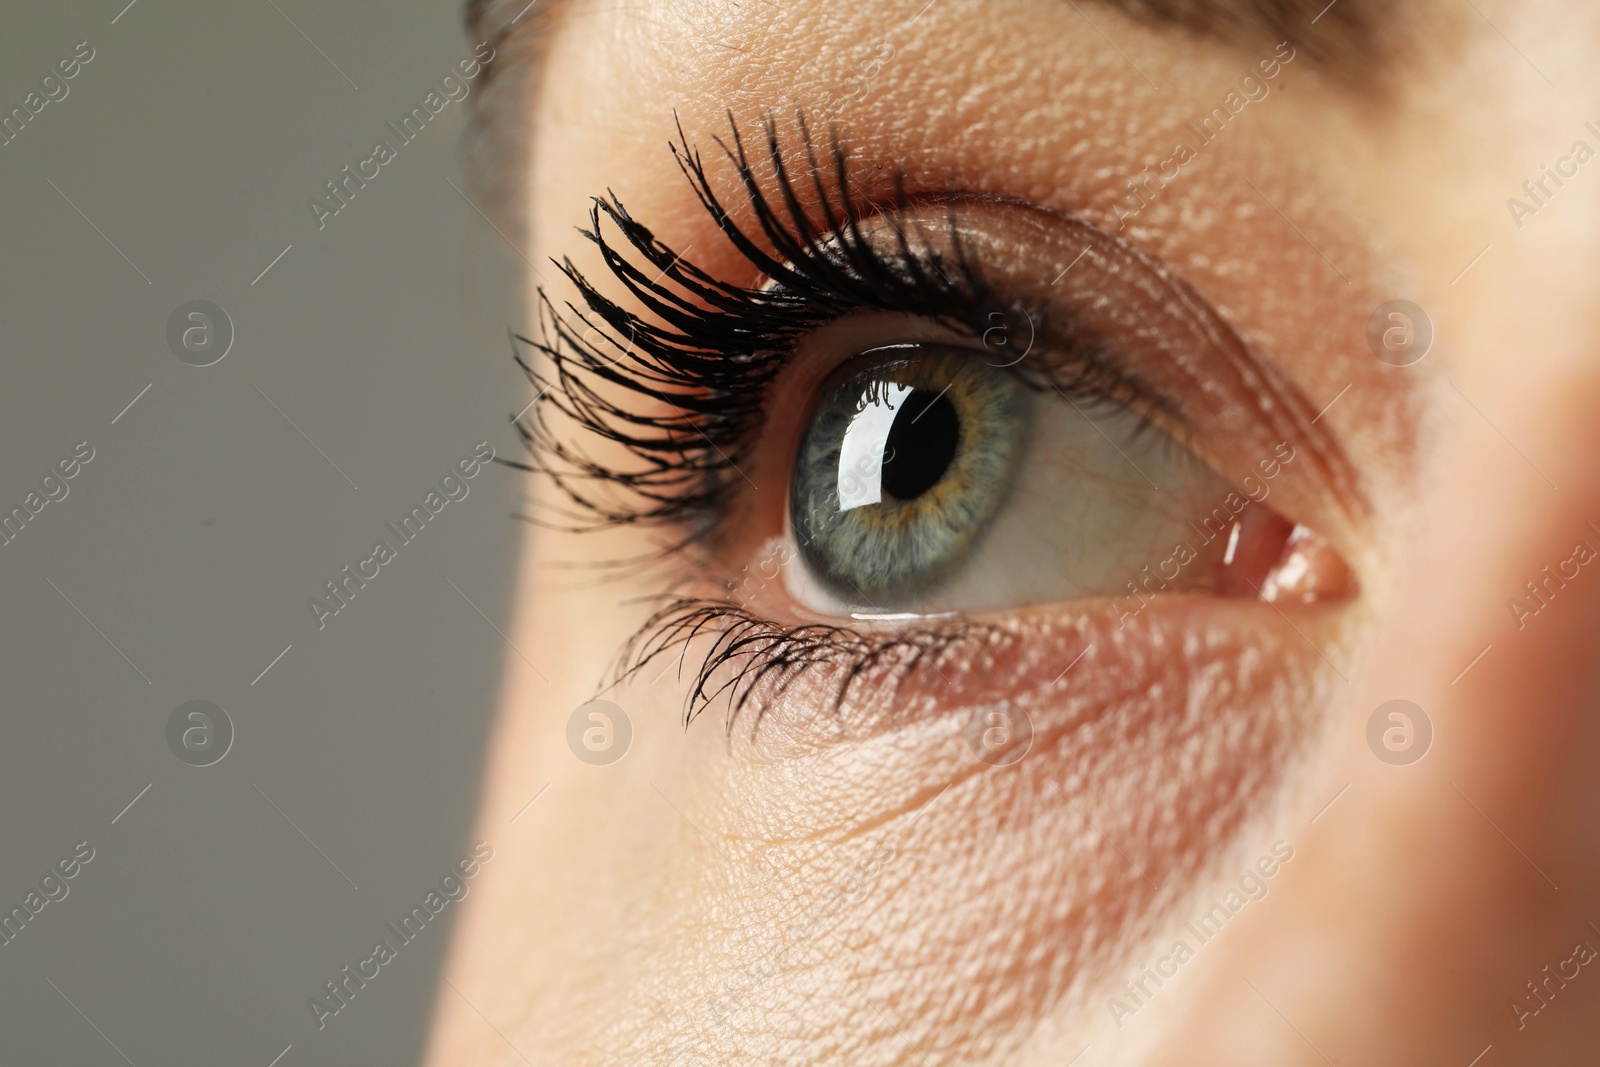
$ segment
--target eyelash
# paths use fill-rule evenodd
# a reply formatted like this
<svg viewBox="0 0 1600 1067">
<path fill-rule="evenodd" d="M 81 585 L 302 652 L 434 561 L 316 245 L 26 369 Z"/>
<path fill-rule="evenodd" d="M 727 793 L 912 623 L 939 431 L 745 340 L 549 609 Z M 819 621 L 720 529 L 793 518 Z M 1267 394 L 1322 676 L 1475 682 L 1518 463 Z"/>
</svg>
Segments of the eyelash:
<svg viewBox="0 0 1600 1067">
<path fill-rule="evenodd" d="M 1043 307 L 1004 296 L 962 247 L 954 197 L 911 198 L 902 173 L 892 171 L 893 206 L 886 210 L 865 200 L 851 182 L 846 149 L 836 133 L 822 162 L 802 115 L 796 115 L 803 174 L 797 181 L 774 119 L 764 121 L 765 155 L 771 171 L 766 187 L 730 113 L 730 137 L 713 139 L 735 170 L 751 221 L 741 224 L 717 196 L 703 160 L 679 127 L 672 156 L 715 226 L 761 281 L 745 287 L 718 279 L 671 249 L 631 215 L 614 193 L 593 199 L 585 238 L 597 248 L 612 280 L 645 310 L 639 314 L 612 300 L 567 258 L 557 264 L 579 298 L 559 304 L 541 287 L 538 292 L 538 338 L 516 337 L 532 354 L 515 356 L 536 391 L 536 402 L 516 424 L 530 462 L 508 464 L 549 478 L 574 508 L 561 524 L 530 517 L 537 524 L 578 533 L 629 525 L 678 531 L 653 559 L 678 560 L 714 542 L 730 503 L 745 481 L 740 466 L 758 440 L 772 384 L 791 360 L 797 340 L 828 322 L 862 310 L 916 315 L 976 340 L 996 323 L 1029 323 L 1045 349 L 1013 370 L 1036 389 L 1054 388 L 1081 406 L 1135 411 L 1146 426 L 1156 411 L 1176 419 L 1175 407 L 1120 366 L 1104 341 L 1074 322 L 1052 320 Z M 837 672 L 836 713 L 857 682 L 867 677 L 896 691 L 911 673 L 987 627 L 959 618 L 886 636 L 825 624 L 787 626 L 761 618 L 733 600 L 669 595 L 618 655 L 613 685 L 703 634 L 716 635 L 705 661 L 696 671 L 684 715 L 686 724 L 720 696 L 729 698 L 729 723 L 754 701 L 755 721 L 799 675 L 818 669 Z M 578 431 L 622 448 L 634 461 L 627 470 L 601 461 L 552 426 L 552 415 Z M 921 227 L 899 221 L 924 202 L 947 206 L 947 256 Z M 873 218 L 889 223 L 891 242 L 873 244 L 861 227 Z"/>
<path fill-rule="evenodd" d="M 801 677 L 831 676 L 833 717 L 836 722 L 857 683 L 865 683 L 856 694 L 858 704 L 871 704 L 873 695 L 894 697 L 923 667 L 942 677 L 939 664 L 943 658 L 958 659 L 1002 630 L 971 620 L 953 619 L 936 626 L 903 627 L 894 634 L 870 634 L 842 626 L 825 624 L 781 625 L 752 613 L 734 601 L 668 596 L 666 605 L 650 616 L 620 652 L 613 674 L 618 683 L 642 674 L 650 664 L 688 646 L 703 633 L 714 635 L 705 658 L 691 675 L 684 714 L 685 726 L 719 699 L 727 698 L 727 729 L 747 710 L 753 711 L 752 732 L 760 725 L 763 715 Z"/>
<path fill-rule="evenodd" d="M 773 119 L 764 128 L 779 206 L 764 190 L 731 115 L 731 141 L 714 140 L 735 167 L 749 208 L 770 252 L 727 211 L 715 193 L 701 157 L 680 130 L 672 155 L 717 228 L 768 285 L 738 286 L 713 277 L 661 242 L 612 195 L 593 199 L 586 238 L 598 248 L 609 272 L 658 322 L 620 306 L 565 258 L 558 265 L 585 305 L 557 304 L 542 287 L 538 291 L 540 338 L 516 337 L 549 364 L 546 373 L 516 356 L 540 398 L 517 426 L 533 460 L 528 468 L 550 477 L 585 517 L 562 529 L 589 529 L 628 524 L 684 527 L 684 543 L 705 537 L 739 486 L 738 462 L 746 456 L 765 414 L 769 386 L 790 360 L 795 341 L 818 326 L 861 310 L 920 315 L 976 340 L 996 323 L 1033 322 L 1038 335 L 1053 334 L 1051 366 L 1039 358 L 1027 369 L 1076 400 L 1171 408 L 1107 357 L 1104 343 L 1080 330 L 1050 328 L 1044 309 L 1004 298 L 965 254 L 951 215 L 950 257 L 930 247 L 929 235 L 894 224 L 894 252 L 872 245 L 859 227 L 868 217 L 850 191 L 845 150 L 836 135 L 830 145 L 832 186 L 801 115 L 796 118 L 819 221 L 803 205 Z M 584 434 L 622 445 L 640 464 L 625 471 L 594 460 L 551 428 L 547 419 L 552 408 Z M 898 174 L 894 175 L 895 208 L 872 213 L 891 221 L 915 206 Z M 624 242 L 657 276 L 633 264 L 603 230 L 609 220 Z M 639 408 L 604 397 L 592 387 L 599 382 L 631 393 Z M 622 491 L 623 499 L 606 499 L 585 489 L 589 481 Z"/>
</svg>

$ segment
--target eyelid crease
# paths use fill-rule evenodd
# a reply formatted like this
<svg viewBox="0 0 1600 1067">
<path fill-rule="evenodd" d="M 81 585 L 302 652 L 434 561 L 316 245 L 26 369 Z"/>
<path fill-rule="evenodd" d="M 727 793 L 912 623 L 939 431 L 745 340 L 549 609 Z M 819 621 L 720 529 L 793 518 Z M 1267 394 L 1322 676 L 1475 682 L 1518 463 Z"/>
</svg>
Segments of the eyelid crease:
<svg viewBox="0 0 1600 1067">
<path fill-rule="evenodd" d="M 516 426 L 531 456 L 529 468 L 549 477 L 586 519 L 564 529 L 593 529 L 632 524 L 676 527 L 683 532 L 664 555 L 705 539 L 744 478 L 741 466 L 764 419 L 767 390 L 787 362 L 795 339 L 821 324 L 865 308 L 914 314 L 977 338 L 997 314 L 1009 322 L 1044 320 L 1044 306 L 1001 295 L 965 249 L 956 211 L 960 204 L 994 202 L 995 198 L 947 193 L 911 197 L 901 174 L 893 173 L 894 208 L 858 204 L 840 137 L 832 138 L 832 188 L 801 115 L 798 120 L 816 208 L 803 205 L 773 119 L 765 124 L 766 152 L 776 193 L 766 192 L 731 114 L 731 142 L 714 139 L 734 166 L 763 247 L 719 200 L 700 155 L 680 129 L 673 156 L 720 232 L 763 281 L 748 287 L 715 278 L 658 239 L 614 197 L 594 199 L 584 236 L 597 247 L 606 269 L 645 310 L 631 311 L 607 296 L 568 259 L 558 264 L 583 302 L 560 307 L 540 288 L 538 338 L 515 338 L 544 359 L 548 369 L 537 369 L 519 351 L 517 361 L 537 390 L 536 402 Z M 1175 421 L 1179 407 L 1108 354 L 1111 347 L 1085 331 L 1066 332 L 1048 325 L 1057 372 L 1052 385 L 1089 403 L 1102 398 Z M 627 452 L 633 465 L 625 469 L 597 458 L 553 429 L 555 417 Z M 949 230 L 931 236 L 915 208 L 944 205 Z M 613 244 L 602 223 L 615 227 L 622 241 Z M 631 262 L 624 249 L 642 258 L 646 268 Z"/>
<path fill-rule="evenodd" d="M 960 211 L 1025 207 L 1035 225 L 1055 225 L 1088 240 L 1091 264 L 1183 323 L 1192 343 L 1158 371 L 1200 397 L 1246 393 L 1256 402 L 1234 416 L 1259 419 L 1283 439 L 1302 442 L 1341 506 L 1365 507 L 1352 467 L 1329 428 L 1316 425 L 1309 402 L 1292 382 L 1260 359 L 1210 304 L 1153 256 L 1075 216 L 994 196 L 935 190 L 912 193 L 902 172 L 876 176 L 895 189 L 892 206 L 875 205 L 851 179 L 845 149 L 834 134 L 831 173 L 823 166 L 800 116 L 804 163 L 817 204 L 803 203 L 773 119 L 765 123 L 765 185 L 730 113 L 731 139 L 713 139 L 734 167 L 751 221 L 741 224 L 717 196 L 705 164 L 680 127 L 672 154 L 704 209 L 754 275 L 750 286 L 719 279 L 661 241 L 613 195 L 593 200 L 584 237 L 596 246 L 606 270 L 643 312 L 611 299 L 568 258 L 557 264 L 579 296 L 560 305 L 541 287 L 536 338 L 517 336 L 517 360 L 538 394 L 516 426 L 531 456 L 524 469 L 547 476 L 575 509 L 569 532 L 633 525 L 677 530 L 656 561 L 711 551 L 719 522 L 748 479 L 742 469 L 767 418 L 768 395 L 802 335 L 857 311 L 886 311 L 919 316 L 977 339 L 993 313 L 1038 319 L 1048 340 L 1041 355 L 1070 365 L 1080 384 L 1110 385 L 1109 399 L 1138 414 L 1167 413 L 1167 430 L 1182 429 L 1181 411 L 1167 390 L 1117 358 L 1123 340 L 1099 353 L 1096 329 L 1067 302 L 1067 314 L 1019 283 L 1004 297 L 971 254 L 984 232 L 964 233 Z M 705 635 L 713 645 L 695 672 L 684 716 L 687 723 L 719 697 L 732 697 L 728 729 L 741 708 L 755 707 L 757 723 L 771 701 L 810 673 L 837 683 L 832 702 L 837 712 L 867 678 L 896 691 L 919 668 L 995 629 L 962 616 L 882 635 L 870 626 L 774 623 L 731 601 L 671 594 L 621 651 L 613 676 L 619 682 L 673 649 Z M 625 468 L 558 430 L 556 422 L 571 424 L 593 441 L 631 457 Z M 945 232 L 929 233 L 923 216 L 944 208 Z M 1140 320 L 1140 308 L 1112 309 L 1108 317 Z"/>
<path fill-rule="evenodd" d="M 1319 425 L 1320 412 L 1296 382 L 1255 349 L 1204 296 L 1151 252 L 1076 215 L 1007 197 L 941 193 L 937 202 L 1012 208 L 1013 213 L 1045 220 L 1039 227 L 1060 227 L 1079 236 L 1062 249 L 1069 258 L 1079 254 L 1086 262 L 1074 268 L 1080 276 L 1096 264 L 1105 276 L 1124 273 L 1132 290 L 1142 295 L 1150 308 L 1179 325 L 1194 339 L 1183 360 L 1131 359 L 1133 329 L 1109 330 L 1097 327 L 1076 307 L 1062 315 L 1043 298 L 1036 305 L 1066 319 L 1070 330 L 1118 336 L 1116 346 L 1122 362 L 1151 368 L 1145 371 L 1131 366 L 1120 371 L 1164 419 L 1162 427 L 1199 455 L 1219 458 L 1195 429 L 1175 395 L 1202 396 L 1207 386 L 1221 384 L 1230 392 L 1254 400 L 1252 413 L 1272 440 L 1306 445 L 1314 470 L 1348 518 L 1361 518 L 1371 514 L 1371 499 L 1352 460 L 1329 424 Z M 1161 378 L 1175 375 L 1187 379 L 1185 388 L 1168 388 Z M 1047 321 L 1044 333 L 1061 336 Z M 1214 436 L 1219 428 L 1211 425 L 1206 432 Z"/>
</svg>

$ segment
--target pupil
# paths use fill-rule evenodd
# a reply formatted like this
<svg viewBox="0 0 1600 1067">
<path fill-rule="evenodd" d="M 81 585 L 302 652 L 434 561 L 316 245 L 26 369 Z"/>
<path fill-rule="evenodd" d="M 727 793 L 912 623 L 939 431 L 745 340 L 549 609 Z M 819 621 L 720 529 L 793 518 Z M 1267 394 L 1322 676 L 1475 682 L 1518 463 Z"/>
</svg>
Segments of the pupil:
<svg viewBox="0 0 1600 1067">
<path fill-rule="evenodd" d="M 901 500 L 914 499 L 929 490 L 939 482 L 955 456 L 960 438 L 960 422 L 954 406 L 942 393 L 917 388 L 901 405 L 885 442 L 888 459 L 882 466 L 880 484 L 884 491 Z"/>
</svg>

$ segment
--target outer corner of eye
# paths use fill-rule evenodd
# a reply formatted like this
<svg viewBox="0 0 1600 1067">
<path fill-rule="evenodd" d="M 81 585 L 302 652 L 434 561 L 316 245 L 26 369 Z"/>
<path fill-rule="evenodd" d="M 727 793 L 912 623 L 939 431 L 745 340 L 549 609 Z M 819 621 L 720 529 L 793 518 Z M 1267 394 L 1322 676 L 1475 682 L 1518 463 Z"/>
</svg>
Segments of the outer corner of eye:
<svg viewBox="0 0 1600 1067">
<path fill-rule="evenodd" d="M 1234 547 L 1224 570 L 1225 591 L 1242 596 L 1256 596 L 1269 603 L 1313 604 L 1339 601 L 1353 596 L 1357 590 L 1355 575 L 1342 554 L 1325 538 L 1307 525 L 1292 522 L 1262 506 L 1251 509 L 1259 513 L 1233 526 L 1233 537 L 1239 541 L 1250 540 L 1251 544 Z"/>
</svg>

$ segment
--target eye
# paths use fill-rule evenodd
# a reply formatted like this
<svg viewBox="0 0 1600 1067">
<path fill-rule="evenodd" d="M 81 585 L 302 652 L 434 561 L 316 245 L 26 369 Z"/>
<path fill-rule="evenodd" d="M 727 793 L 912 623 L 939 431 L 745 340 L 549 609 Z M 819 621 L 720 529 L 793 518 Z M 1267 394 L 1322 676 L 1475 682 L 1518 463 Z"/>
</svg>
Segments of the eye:
<svg viewBox="0 0 1600 1067">
<path fill-rule="evenodd" d="M 1180 591 L 1274 598 L 1307 571 L 1315 540 L 1263 503 L 1274 481 L 1259 470 L 1250 481 L 1260 501 L 1248 498 L 1144 414 L 1080 385 L 1077 398 L 1050 384 L 1032 381 L 987 351 L 932 344 L 901 344 L 870 350 L 849 360 L 825 383 L 806 422 L 790 481 L 788 534 L 794 545 L 787 586 L 801 606 L 823 615 L 924 615 L 981 611 L 1098 596 L 1146 597 Z M 1276 478 L 1293 450 L 1286 444 L 1265 466 Z"/>
<path fill-rule="evenodd" d="M 927 594 L 961 564 L 1006 498 L 1028 435 L 1033 399 L 1017 377 L 969 353 L 928 346 L 904 346 L 866 354 L 851 362 L 826 386 L 807 427 L 792 476 L 791 521 L 801 560 L 822 591 L 853 610 L 904 611 L 920 609 Z"/>
<path fill-rule="evenodd" d="M 902 682 L 938 654 L 972 653 L 992 639 L 1022 655 L 1018 628 L 1036 604 L 1122 625 L 1167 594 L 1304 602 L 1341 597 L 1354 587 L 1341 555 L 1313 529 L 1344 533 L 1363 500 L 1347 459 L 1307 398 L 1256 354 L 1207 302 L 1143 250 L 1081 219 L 1009 201 L 958 193 L 912 200 L 900 186 L 889 208 L 852 186 L 842 148 L 827 172 L 808 146 L 805 196 L 790 179 L 774 125 L 767 125 L 768 175 L 758 175 L 736 130 L 725 145 L 747 200 L 740 215 L 725 207 L 688 142 L 674 148 L 696 195 L 735 255 L 717 274 L 685 259 L 613 200 L 595 200 L 588 231 L 618 289 L 609 295 L 568 261 L 561 266 L 582 300 L 562 307 L 541 291 L 544 372 L 524 364 L 539 391 L 521 428 L 534 464 L 579 511 L 579 528 L 646 527 L 665 531 L 664 558 L 678 568 L 655 611 L 618 657 L 624 674 L 703 636 L 709 644 L 690 687 L 686 718 L 726 693 L 732 709 L 768 706 L 804 674 L 887 723 Z"/>
</svg>

